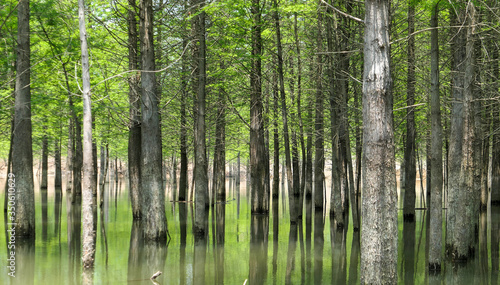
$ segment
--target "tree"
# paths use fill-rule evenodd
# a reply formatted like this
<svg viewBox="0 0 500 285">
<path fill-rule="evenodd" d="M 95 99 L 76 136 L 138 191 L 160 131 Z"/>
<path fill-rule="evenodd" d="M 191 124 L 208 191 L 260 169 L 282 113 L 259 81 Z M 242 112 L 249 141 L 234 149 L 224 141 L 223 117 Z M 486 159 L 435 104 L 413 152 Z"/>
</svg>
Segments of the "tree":
<svg viewBox="0 0 500 285">
<path fill-rule="evenodd" d="M 91 104 L 90 81 L 89 58 L 87 42 L 87 37 L 85 19 L 85 4 L 84 0 L 78 0 L 78 10 L 79 26 L 81 49 L 82 73 L 83 101 L 83 174 L 82 184 L 83 186 L 82 193 L 82 214 L 83 222 L 82 243 L 83 247 L 82 262 L 84 268 L 93 268 L 94 262 L 96 239 L 96 217 L 94 217 L 94 210 L 96 206 L 95 200 L 93 196 L 93 180 L 94 172 L 92 138 L 92 119 Z"/>
<path fill-rule="evenodd" d="M 363 87 L 363 168 L 361 244 L 361 284 L 397 284 L 397 240 L 398 236 L 395 164 L 392 106 L 392 87 L 390 65 L 390 49 L 389 30 L 390 18 L 389 7 L 390 1 L 368 0 L 365 4 L 364 64 Z"/>
<path fill-rule="evenodd" d="M 14 218 L 16 238 L 23 239 L 30 239 L 35 237 L 35 213 L 33 171 L 32 142 L 31 103 L 30 75 L 31 71 L 30 60 L 30 4 L 29 0 L 21 0 L 18 5 L 18 35 L 16 75 L 15 92 L 15 107 L 14 130 L 12 156 L 14 158 L 12 162 L 12 172 L 15 176 L 15 201 L 16 201 Z"/>
<path fill-rule="evenodd" d="M 438 25 L 438 3 L 432 8 L 431 25 L 431 97 L 430 101 L 431 107 L 431 175 L 431 190 L 430 213 L 429 262 L 429 270 L 440 272 L 441 268 L 442 230 L 442 190 L 443 186 L 442 147 L 442 134 L 439 85 L 439 62 Z"/>
<path fill-rule="evenodd" d="M 323 62 L 322 49 L 322 34 L 323 22 L 322 11 L 318 10 L 317 35 L 317 57 L 316 66 L 317 70 L 316 77 L 316 88 L 315 111 L 315 129 L 314 127 L 315 135 L 315 150 L 314 173 L 314 207 L 317 209 L 323 209 L 324 199 L 323 187 L 324 181 L 324 166 L 325 162 L 324 153 L 324 126 L 323 107 L 324 99 L 322 79 L 322 66 Z"/>
<path fill-rule="evenodd" d="M 128 156 L 129 178 L 129 187 L 133 218 L 135 220 L 141 219 L 141 194 L 139 193 L 141 185 L 140 181 L 141 175 L 141 122 L 140 111 L 141 105 L 140 98 L 139 75 L 134 72 L 128 77 L 129 89 L 129 100 L 130 104 L 129 109 L 129 121 Z M 138 46 L 137 27 L 136 12 L 137 8 L 135 0 L 129 0 L 128 14 L 128 58 L 129 70 L 139 70 L 138 53 Z"/>
<path fill-rule="evenodd" d="M 146 240 L 166 241 L 168 232 L 165 211 L 165 197 L 162 178 L 162 149 L 160 133 L 160 126 L 158 104 L 158 96 L 156 88 L 155 63 L 153 29 L 153 13 L 152 0 L 140 0 L 140 31 L 142 40 L 141 45 L 142 70 L 141 75 L 141 96 L 142 100 L 141 111 L 142 115 L 141 126 L 141 152 L 142 156 L 141 175 L 141 191 L 143 196 L 141 200 L 141 215 L 144 222 L 143 231 L 143 235 Z"/>
<path fill-rule="evenodd" d="M 410 2 L 408 10 L 408 32 L 409 36 L 408 40 L 407 53 L 408 57 L 407 62 L 408 67 L 407 82 L 407 105 L 406 142 L 404 154 L 405 163 L 404 164 L 405 168 L 404 173 L 405 177 L 404 206 L 404 221 L 409 222 L 414 222 L 415 218 L 415 198 L 416 168 L 415 141 L 416 132 L 415 129 L 415 106 L 415 77 L 415 37 L 414 33 L 415 25 L 415 5 Z"/>
<path fill-rule="evenodd" d="M 208 173 L 207 175 L 208 166 L 206 150 L 206 133 L 205 116 L 206 94 L 205 90 L 206 84 L 206 70 L 205 13 L 203 10 L 203 2 L 195 0 L 193 2 L 194 14 L 198 14 L 193 19 L 193 23 L 192 27 L 195 39 L 194 61 L 193 65 L 195 66 L 194 74 L 196 77 L 195 93 L 196 91 L 195 116 L 195 169 L 194 173 L 195 189 L 195 222 L 194 229 L 196 237 L 204 237 L 207 233 L 206 222 L 208 218 L 209 196 L 208 181 Z"/>
<path fill-rule="evenodd" d="M 250 79 L 251 90 L 250 107 L 250 159 L 251 193 L 251 212 L 254 214 L 267 214 L 269 211 L 269 200 L 266 195 L 265 162 L 266 153 L 264 139 L 264 129 L 263 110 L 261 73 L 262 73 L 261 67 L 262 45 L 261 9 L 260 0 L 252 0 L 251 7 L 252 20 L 251 37 L 251 53 L 252 57 Z"/>
</svg>

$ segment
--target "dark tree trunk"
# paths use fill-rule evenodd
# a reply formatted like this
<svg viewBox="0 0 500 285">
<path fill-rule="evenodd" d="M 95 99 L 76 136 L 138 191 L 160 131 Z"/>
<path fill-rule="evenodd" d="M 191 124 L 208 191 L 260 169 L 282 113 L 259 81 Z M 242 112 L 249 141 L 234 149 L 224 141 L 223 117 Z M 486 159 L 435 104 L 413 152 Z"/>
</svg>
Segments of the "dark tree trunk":
<svg viewBox="0 0 500 285">
<path fill-rule="evenodd" d="M 439 87 L 439 60 L 438 23 L 438 5 L 435 5 L 432 10 L 431 23 L 431 96 L 430 100 L 431 110 L 431 163 L 432 167 L 430 212 L 429 259 L 429 270 L 439 272 L 441 268 L 442 234 L 442 197 L 443 179 L 442 131 Z"/>
<path fill-rule="evenodd" d="M 202 11 L 203 3 L 196 0 L 193 2 L 194 14 L 198 14 L 193 19 L 193 27 L 196 44 L 196 48 L 193 60 L 196 67 L 195 72 L 197 86 L 196 86 L 195 119 L 195 171 L 194 175 L 195 191 L 195 220 L 194 231 L 195 237 L 204 237 L 208 232 L 206 225 L 208 222 L 209 192 L 208 183 L 208 164 L 206 150 L 206 146 L 205 103 L 206 69 L 206 63 L 205 24 L 205 12 Z"/>
<path fill-rule="evenodd" d="M 398 279 L 397 268 L 398 223 L 397 218 L 397 202 L 394 148 L 392 86 L 390 68 L 390 55 L 389 26 L 390 22 L 389 1 L 369 0 L 365 2 L 366 13 L 365 18 L 363 96 L 363 159 L 362 164 L 363 180 L 361 248 L 361 284 L 396 284 Z"/>
<path fill-rule="evenodd" d="M 154 43 L 153 32 L 153 11 L 152 0 L 140 0 L 140 23 L 142 70 L 141 75 L 142 99 L 141 112 L 142 116 L 141 125 L 141 153 L 142 157 L 141 172 L 141 191 L 143 196 L 141 200 L 141 216 L 144 221 L 143 231 L 143 235 L 146 240 L 166 241 L 167 236 L 167 222 L 165 212 L 165 196 L 162 178 L 162 147 L 160 133 L 160 125 L 158 103 L 159 100 L 156 88 L 156 77 L 154 72 L 155 68 Z"/>
<path fill-rule="evenodd" d="M 55 169 L 55 173 L 54 184 L 56 191 L 60 191 L 61 190 L 62 182 L 62 177 L 61 172 L 62 174 L 61 167 L 61 151 L 60 140 L 58 137 L 54 142 L 54 151 Z"/>
<path fill-rule="evenodd" d="M 187 82 L 188 72 L 188 59 L 183 55 L 182 62 L 181 87 L 180 124 L 180 166 L 179 189 L 179 201 L 185 201 L 187 197 L 188 183 L 188 161 L 187 128 L 186 109 L 188 93 L 187 90 L 188 86 Z M 185 34 L 183 41 L 183 48 L 187 47 L 188 43 L 188 37 L 185 28 L 184 29 Z"/>
<path fill-rule="evenodd" d="M 341 91 L 334 89 L 336 88 L 333 52 L 335 50 L 333 38 L 333 17 L 332 19 L 333 10 L 328 7 L 327 11 L 329 15 L 326 20 L 326 25 L 328 57 L 328 68 L 327 73 L 329 85 L 328 88 L 329 93 L 330 111 L 332 154 L 332 166 L 331 199 L 330 216 L 334 218 L 337 224 L 337 228 L 343 228 L 342 206 L 341 191 L 341 180 L 340 176 L 342 167 L 339 158 L 339 124 L 340 120 L 339 115 L 339 107 L 342 103 L 339 99 L 338 95 Z"/>
<path fill-rule="evenodd" d="M 285 85 L 284 81 L 283 58 L 283 54 L 281 42 L 281 33 L 279 16 L 278 11 L 278 5 L 277 0 L 273 0 L 273 6 L 275 10 L 273 14 L 275 25 L 276 31 L 277 63 L 277 70 L 278 80 L 280 95 L 281 106 L 283 125 L 283 134 L 285 153 L 286 177 L 288 193 L 289 193 L 290 209 L 291 214 L 297 212 L 294 208 L 292 191 L 293 191 L 293 182 L 292 163 L 291 158 L 290 143 L 288 123 L 288 114 L 286 100 Z"/>
<path fill-rule="evenodd" d="M 48 183 L 48 138 L 46 133 L 47 131 L 47 127 L 45 126 L 43 127 L 44 133 L 42 140 L 42 172 L 40 186 L 41 189 L 47 189 Z"/>
<path fill-rule="evenodd" d="M 408 10 L 408 32 L 409 36 L 407 50 L 407 100 L 407 106 L 406 141 L 404 154 L 405 164 L 405 184 L 404 205 L 403 214 L 405 222 L 415 222 L 415 202 L 416 196 L 415 192 L 416 174 L 415 141 L 416 137 L 414 108 L 415 102 L 415 36 L 413 35 L 415 25 L 414 21 L 415 13 L 415 9 L 414 4 L 410 3 Z"/>
<path fill-rule="evenodd" d="M 500 205 L 500 133 L 495 132 L 492 137 L 492 159 L 491 182 L 491 204 Z M 500 48 L 498 44 L 498 34 L 494 32 L 489 42 L 491 57 L 491 75 L 490 80 L 491 96 L 494 97 L 498 96 L 499 88 L 500 68 L 499 69 Z M 500 126 L 500 104 L 495 104 L 492 111 L 493 115 L 492 123 L 493 127 Z M 497 16 L 489 14 L 492 19 Z"/>
<path fill-rule="evenodd" d="M 32 145 L 31 101 L 30 82 L 30 24 L 29 26 L 30 13 L 29 0 L 21 0 L 17 7 L 18 12 L 17 47 L 17 55 L 15 93 L 15 107 L 14 131 L 12 157 L 14 158 L 12 162 L 12 172 L 15 177 L 9 177 L 15 180 L 15 232 L 15 239 L 34 239 L 35 235 L 35 212 L 34 193 L 33 170 Z"/>
<path fill-rule="evenodd" d="M 252 0 L 251 10 L 252 18 L 251 38 L 252 46 L 251 55 L 252 53 L 252 61 L 250 77 L 251 92 L 250 105 L 250 115 L 251 119 L 250 130 L 250 158 L 251 210 L 252 214 L 268 214 L 269 210 L 269 201 L 266 195 L 266 187 L 265 160 L 266 154 L 264 136 L 263 103 L 262 96 L 261 71 L 262 39 L 261 32 L 262 28 L 261 17 L 261 9 L 260 0 Z"/>
<path fill-rule="evenodd" d="M 226 199 L 225 174 L 225 108 L 226 110 L 225 101 L 225 91 L 222 85 L 219 90 L 218 107 L 216 121 L 216 132 L 214 158 L 214 180 L 213 184 L 214 192 L 216 192 L 218 202 L 219 201 L 223 201 Z M 221 70 L 225 69 L 223 61 L 220 65 Z M 224 84 L 221 81 L 220 84 Z"/>
<path fill-rule="evenodd" d="M 73 108 L 73 119 L 75 123 L 75 151 L 73 157 L 73 175 L 72 198 L 72 202 L 75 202 L 75 196 L 81 196 L 82 190 L 82 174 L 83 154 L 82 137 L 81 122 L 79 116 L 77 116 L 76 112 Z"/>
<path fill-rule="evenodd" d="M 323 209 L 324 199 L 324 189 L 323 185 L 324 181 L 324 166 L 325 162 L 324 153 L 324 127 L 323 123 L 324 119 L 323 110 L 324 95 L 322 90 L 323 86 L 322 81 L 322 66 L 323 62 L 322 49 L 322 38 L 323 18 L 322 11 L 318 11 L 317 48 L 316 77 L 316 90 L 315 113 L 315 150 L 314 173 L 314 207 L 317 209 Z"/>
<path fill-rule="evenodd" d="M 141 184 L 141 165 L 142 161 L 141 152 L 141 107 L 140 96 L 139 75 L 132 72 L 128 79 L 129 87 L 129 127 L 128 150 L 129 189 L 133 218 L 135 220 L 141 219 L 141 196 L 140 192 Z M 138 51 L 138 40 L 137 29 L 136 10 L 137 12 L 136 0 L 129 0 L 128 15 L 128 66 L 129 70 L 139 70 Z"/>
<path fill-rule="evenodd" d="M 273 95 L 273 113 L 274 111 L 273 130 L 274 155 L 273 174 L 273 179 L 272 196 L 273 200 L 279 198 L 279 191 L 280 191 L 279 187 L 280 179 L 279 164 L 280 158 L 279 160 L 280 154 L 279 143 L 278 120 L 279 115 L 278 112 L 278 91 L 276 74 L 274 74 L 273 79 L 272 89 Z"/>
</svg>

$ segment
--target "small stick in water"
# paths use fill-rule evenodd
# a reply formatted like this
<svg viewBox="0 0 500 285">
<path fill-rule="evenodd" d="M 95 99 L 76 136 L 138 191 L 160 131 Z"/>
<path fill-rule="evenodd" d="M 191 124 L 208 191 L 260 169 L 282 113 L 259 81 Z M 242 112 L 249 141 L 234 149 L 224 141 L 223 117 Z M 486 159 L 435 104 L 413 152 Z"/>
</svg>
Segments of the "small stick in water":
<svg viewBox="0 0 500 285">
<path fill-rule="evenodd" d="M 150 278 L 152 280 L 156 279 L 156 278 L 162 274 L 162 272 L 161 271 L 157 271 L 157 272 L 153 274 Z"/>
</svg>

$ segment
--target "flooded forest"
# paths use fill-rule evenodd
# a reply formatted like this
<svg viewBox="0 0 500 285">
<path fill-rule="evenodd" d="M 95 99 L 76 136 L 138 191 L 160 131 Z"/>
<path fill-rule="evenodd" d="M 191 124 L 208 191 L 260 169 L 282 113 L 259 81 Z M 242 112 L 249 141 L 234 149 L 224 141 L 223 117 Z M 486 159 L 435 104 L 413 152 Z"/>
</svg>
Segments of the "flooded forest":
<svg viewBox="0 0 500 285">
<path fill-rule="evenodd" d="M 493 0 L 408 1 L 298 0 L 153 0 L 0 0 L 0 205 L 3 210 L 0 239 L 0 284 L 491 284 L 499 284 L 500 256 L 500 4 Z"/>
</svg>

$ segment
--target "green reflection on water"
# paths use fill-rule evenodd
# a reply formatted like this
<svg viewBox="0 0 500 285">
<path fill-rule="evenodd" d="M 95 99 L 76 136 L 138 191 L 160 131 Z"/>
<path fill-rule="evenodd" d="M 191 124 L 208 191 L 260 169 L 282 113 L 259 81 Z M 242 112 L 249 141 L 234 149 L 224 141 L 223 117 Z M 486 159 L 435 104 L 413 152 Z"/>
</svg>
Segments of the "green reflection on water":
<svg viewBox="0 0 500 285">
<path fill-rule="evenodd" d="M 278 216 L 269 216 L 267 243 L 263 246 L 251 247 L 251 219 L 249 203 L 243 183 L 239 200 L 233 181 L 228 180 L 228 201 L 225 205 L 224 247 L 214 233 L 222 230 L 213 223 L 216 219 L 212 210 L 208 219 L 210 232 L 206 246 L 196 247 L 192 233 L 193 203 L 184 204 L 167 202 L 166 207 L 168 224 L 171 240 L 167 248 L 142 244 L 137 226 L 132 223 L 131 207 L 126 183 L 106 184 L 103 212 L 98 211 L 97 246 L 93 284 L 154 284 L 148 278 L 158 270 L 164 273 L 155 280 L 160 284 L 242 284 L 252 275 L 257 277 L 256 284 L 327 284 L 359 284 L 359 248 L 352 245 L 359 242 L 359 236 L 349 224 L 346 232 L 338 232 L 331 225 L 328 215 L 317 214 L 310 218 L 311 224 L 307 225 L 309 214 L 304 213 L 301 226 L 291 227 L 288 213 L 288 199 L 280 199 L 278 211 L 270 211 Z M 0 236 L 0 284 L 82 284 L 80 237 L 81 232 L 79 206 L 68 201 L 68 196 L 65 191 L 62 197 L 56 197 L 54 189 L 48 189 L 46 206 L 42 191 L 36 191 L 36 240 L 33 248 L 16 243 L 16 278 L 8 277 L 6 239 L 5 230 Z M 414 228 L 403 225 L 402 218 L 399 219 L 399 249 L 398 268 L 400 284 L 413 284 L 440 283 L 441 278 L 433 279 L 428 277 L 426 257 L 426 240 L 425 211 L 417 211 Z M 463 270 L 456 270 L 447 265 L 441 277 L 450 284 L 473 282 L 488 284 L 491 270 L 486 260 L 486 269 L 473 261 Z M 200 267 L 195 256 L 195 251 L 206 251 L 205 264 Z M 185 217 L 185 242 L 181 233 L 181 217 Z M 204 268 L 204 276 L 199 279 L 199 268 Z M 257 254 L 256 248 L 264 248 L 266 252 Z M 249 263 L 260 267 L 250 271 Z M 0 200 L 2 206 L 4 197 L 2 193 Z M 256 260 L 249 255 L 262 257 Z"/>
</svg>

